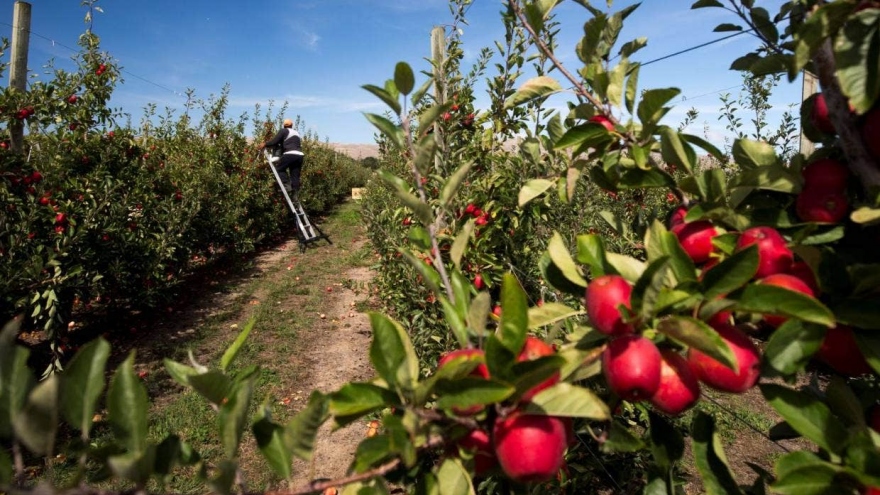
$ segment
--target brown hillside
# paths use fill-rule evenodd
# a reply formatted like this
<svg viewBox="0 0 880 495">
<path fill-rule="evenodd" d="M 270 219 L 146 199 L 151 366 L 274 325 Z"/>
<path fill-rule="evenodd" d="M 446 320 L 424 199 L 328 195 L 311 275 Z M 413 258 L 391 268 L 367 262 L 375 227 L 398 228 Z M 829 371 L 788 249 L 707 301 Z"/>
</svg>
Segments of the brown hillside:
<svg viewBox="0 0 880 495">
<path fill-rule="evenodd" d="M 378 150 L 378 145 L 374 144 L 353 144 L 333 143 L 329 143 L 329 146 L 336 150 L 346 154 L 352 158 L 359 160 L 370 157 L 378 158 L 379 153 Z"/>
</svg>

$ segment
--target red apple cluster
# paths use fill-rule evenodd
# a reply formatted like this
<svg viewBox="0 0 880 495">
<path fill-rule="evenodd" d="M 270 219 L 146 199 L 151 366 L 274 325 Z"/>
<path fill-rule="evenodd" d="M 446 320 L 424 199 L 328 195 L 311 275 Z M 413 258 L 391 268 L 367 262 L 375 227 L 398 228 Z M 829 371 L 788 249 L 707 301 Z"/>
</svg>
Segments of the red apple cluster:
<svg viewBox="0 0 880 495">
<path fill-rule="evenodd" d="M 490 218 L 489 212 L 481 209 L 472 203 L 469 203 L 466 207 L 464 211 L 464 215 L 469 215 L 476 219 L 475 224 L 479 226 L 485 225 L 489 222 Z"/>
<path fill-rule="evenodd" d="M 827 158 L 818 160 L 807 165 L 802 171 L 802 175 L 804 182 L 803 188 L 796 201 L 796 212 L 799 218 L 806 222 L 831 223 L 837 223 L 844 219 L 849 211 L 849 203 L 847 195 L 847 182 L 849 174 L 848 168 L 843 164 L 835 160 Z"/>
<path fill-rule="evenodd" d="M 35 113 L 33 106 L 29 106 L 21 109 L 16 112 L 15 119 L 22 120 L 29 117 Z"/>
<path fill-rule="evenodd" d="M 507 477 L 519 483 L 543 482 L 552 478 L 564 467 L 564 454 L 574 435 L 570 418 L 525 413 L 522 406 L 530 402 L 537 393 L 557 383 L 560 378 L 558 372 L 524 393 L 510 412 L 506 411 L 493 419 L 490 414 L 491 427 L 472 429 L 456 442 L 457 449 L 469 451 L 473 454 L 475 474 L 480 477 L 500 468 Z M 529 361 L 554 354 L 554 349 L 542 340 L 529 335 L 517 357 L 518 362 Z M 462 349 L 443 355 L 438 364 L 441 368 L 454 358 L 463 356 L 484 359 L 484 352 L 479 349 Z M 483 412 L 484 406 L 473 406 L 466 408 L 453 408 L 452 413 L 462 416 L 472 416 Z M 472 372 L 470 376 L 488 379 L 491 373 L 482 361 Z"/>
<path fill-rule="evenodd" d="M 620 398 L 632 402 L 647 400 L 658 410 L 671 415 L 678 415 L 694 405 L 699 397 L 699 384 L 686 359 L 674 349 L 658 349 L 653 341 L 637 333 L 633 324 L 625 319 L 621 308 L 629 309 L 632 287 L 624 278 L 618 275 L 603 275 L 592 280 L 586 290 L 585 301 L 588 315 L 595 329 L 611 338 L 602 355 L 603 374 L 610 389 Z"/>
</svg>

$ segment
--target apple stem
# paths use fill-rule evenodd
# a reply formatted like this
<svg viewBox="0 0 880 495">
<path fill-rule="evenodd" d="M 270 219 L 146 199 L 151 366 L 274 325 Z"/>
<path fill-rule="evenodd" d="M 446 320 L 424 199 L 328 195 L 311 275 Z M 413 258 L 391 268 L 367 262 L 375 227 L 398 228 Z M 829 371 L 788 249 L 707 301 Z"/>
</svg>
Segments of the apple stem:
<svg viewBox="0 0 880 495">
<path fill-rule="evenodd" d="M 846 156 L 849 168 L 861 179 L 863 186 L 867 192 L 880 188 L 880 170 L 873 161 L 866 147 L 855 121 L 851 118 L 847 98 L 843 95 L 838 81 L 835 75 L 836 67 L 831 41 L 826 39 L 815 54 L 813 61 L 818 73 L 818 78 L 828 107 L 831 120 L 839 136 L 842 148 Z"/>
</svg>

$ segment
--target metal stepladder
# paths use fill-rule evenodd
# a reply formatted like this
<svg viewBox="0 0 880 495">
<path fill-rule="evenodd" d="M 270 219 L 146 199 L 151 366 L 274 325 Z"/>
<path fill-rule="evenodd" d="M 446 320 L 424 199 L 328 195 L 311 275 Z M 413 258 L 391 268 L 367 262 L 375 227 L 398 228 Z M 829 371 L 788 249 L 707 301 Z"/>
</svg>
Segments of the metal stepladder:
<svg viewBox="0 0 880 495">
<path fill-rule="evenodd" d="M 286 189 L 280 175 L 275 167 L 275 163 L 280 160 L 280 157 L 276 157 L 264 150 L 264 155 L 287 203 L 295 217 L 299 235 L 298 236 L 300 251 L 304 252 L 309 243 L 314 242 L 323 238 L 331 245 L 333 244 L 328 235 L 324 234 L 317 226 L 312 225 L 298 198 L 292 198 Z"/>
</svg>

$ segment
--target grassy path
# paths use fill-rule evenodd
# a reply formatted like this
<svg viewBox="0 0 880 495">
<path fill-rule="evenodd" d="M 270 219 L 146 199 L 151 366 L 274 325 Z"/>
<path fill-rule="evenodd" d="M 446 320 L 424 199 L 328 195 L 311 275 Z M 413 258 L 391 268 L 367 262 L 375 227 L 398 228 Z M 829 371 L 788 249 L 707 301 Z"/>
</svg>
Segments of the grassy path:
<svg viewBox="0 0 880 495">
<path fill-rule="evenodd" d="M 253 409 L 264 403 L 270 406 L 273 419 L 283 423 L 305 405 L 312 389 L 330 392 L 348 381 L 369 379 L 374 374 L 367 357 L 371 333 L 366 311 L 378 307 L 370 292 L 372 250 L 365 236 L 358 205 L 351 201 L 338 207 L 326 218 L 312 218 L 331 239 L 332 245 L 323 240 L 312 244 L 302 253 L 294 235 L 256 255 L 242 270 L 218 270 L 214 278 L 191 288 L 180 298 L 188 302 L 161 314 L 136 315 L 126 322 L 127 332 L 114 331 L 111 336 L 115 356 L 120 360 L 136 349 L 136 369 L 148 387 L 152 407 L 149 427 L 151 436 L 158 440 L 175 431 L 209 461 L 219 459 L 222 448 L 216 430 L 216 414 L 200 396 L 177 385 L 168 375 L 162 362 L 166 358 L 188 363 L 190 351 L 201 364 L 217 364 L 225 349 L 252 318 L 255 325 L 234 366 L 240 369 L 253 364 L 260 366 Z M 355 448 L 366 432 L 367 424 L 356 423 L 331 435 L 329 429 L 320 435 L 312 464 L 295 464 L 294 482 L 297 486 L 313 478 L 342 476 L 351 461 Z M 240 455 L 249 491 L 283 487 L 260 454 L 251 433 L 245 434 Z M 206 489 L 187 471 L 174 477 L 165 491 L 184 493 L 203 493 Z M 69 474 L 62 462 L 53 473 L 59 482 Z"/>
</svg>

